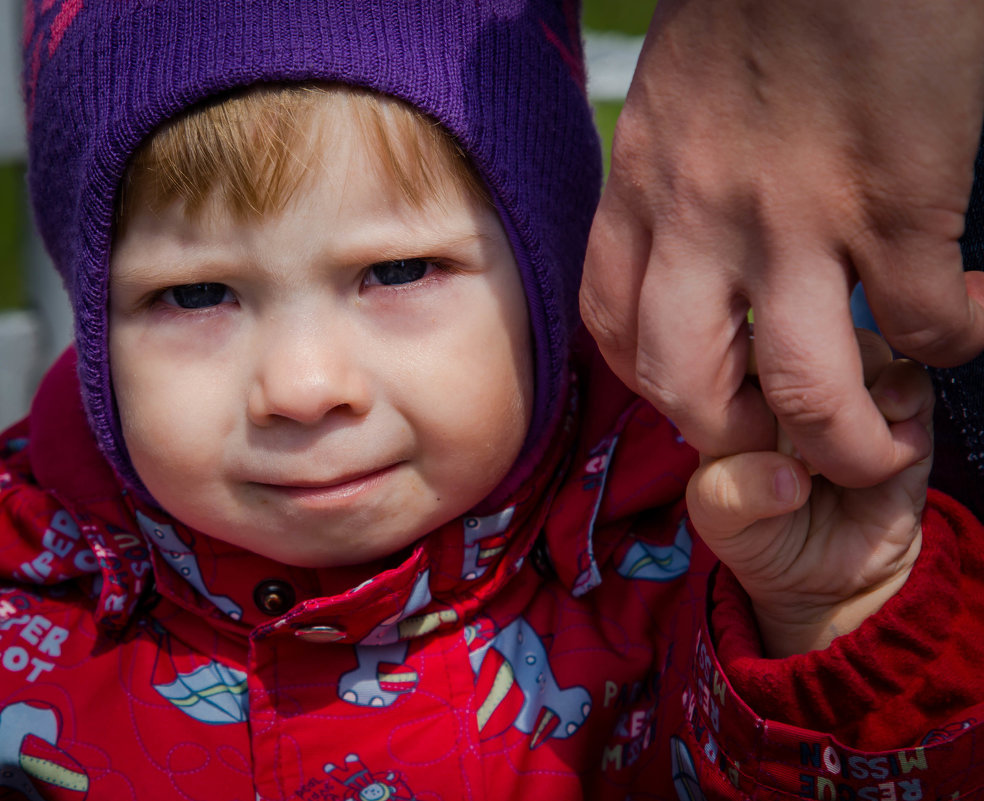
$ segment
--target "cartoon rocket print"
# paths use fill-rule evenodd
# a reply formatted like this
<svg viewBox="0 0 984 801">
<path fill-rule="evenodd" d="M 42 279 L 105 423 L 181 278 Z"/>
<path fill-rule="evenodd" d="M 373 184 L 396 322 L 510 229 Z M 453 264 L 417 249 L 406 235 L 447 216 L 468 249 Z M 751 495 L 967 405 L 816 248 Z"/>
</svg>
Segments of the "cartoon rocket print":
<svg viewBox="0 0 984 801">
<path fill-rule="evenodd" d="M 674 580 L 685 574 L 689 569 L 692 547 L 692 540 L 684 520 L 679 524 L 673 545 L 660 546 L 639 542 L 634 543 L 628 550 L 617 568 L 618 574 L 628 579 L 666 582 Z"/>
<path fill-rule="evenodd" d="M 514 505 L 494 515 L 483 517 L 467 517 L 463 520 L 465 548 L 461 576 L 466 580 L 474 580 L 482 576 L 493 561 L 505 548 L 507 539 L 504 532 L 506 531 L 515 511 Z"/>
<path fill-rule="evenodd" d="M 355 646 L 359 667 L 340 676 L 338 692 L 341 699 L 354 705 L 372 707 L 389 707 L 402 695 L 416 688 L 418 676 L 415 670 L 405 664 L 408 647 L 407 642 L 397 642 L 389 645 Z"/>
<path fill-rule="evenodd" d="M 443 622 L 456 620 L 456 613 L 450 608 L 422 615 L 415 614 L 430 604 L 432 599 L 429 586 L 430 571 L 424 571 L 417 578 L 404 609 L 378 626 L 355 647 L 358 666 L 340 677 L 338 692 L 342 700 L 358 706 L 384 707 L 392 705 L 399 697 L 416 689 L 419 674 L 406 661 L 409 646 L 408 639 L 431 631 Z"/>
<path fill-rule="evenodd" d="M 511 726 L 531 736 L 529 747 L 534 749 L 550 738 L 565 739 L 578 731 L 591 711 L 591 695 L 581 686 L 561 689 L 553 675 L 545 645 L 531 625 L 522 618 L 518 618 L 496 634 L 486 621 L 469 627 L 466 635 L 470 640 L 470 659 L 482 701 L 477 712 L 479 729 L 483 740 L 497 735 Z"/>
<path fill-rule="evenodd" d="M 29 801 L 43 801 L 46 788 L 59 788 L 59 797 L 86 798 L 89 787 L 89 779 L 84 769 L 70 756 L 58 746 L 59 720 L 55 710 L 45 705 L 21 702 L 0 709 L 0 788 L 9 788 Z M 78 795 L 65 796 L 66 790 Z"/>
<path fill-rule="evenodd" d="M 695 764 L 689 750 L 683 740 L 673 735 L 670 742 L 671 750 L 671 762 L 674 785 L 680 801 L 706 801 L 705 797 L 698 782 Z"/>
</svg>

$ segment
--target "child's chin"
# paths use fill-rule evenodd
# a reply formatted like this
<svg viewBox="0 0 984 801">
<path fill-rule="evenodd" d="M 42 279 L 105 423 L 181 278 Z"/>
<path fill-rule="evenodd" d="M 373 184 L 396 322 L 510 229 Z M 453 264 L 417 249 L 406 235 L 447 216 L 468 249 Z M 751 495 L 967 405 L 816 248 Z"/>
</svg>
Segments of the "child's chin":
<svg viewBox="0 0 984 801">
<path fill-rule="evenodd" d="M 397 567 L 412 555 L 417 543 L 407 545 L 397 544 L 389 549 L 383 548 L 366 551 L 354 551 L 348 550 L 344 553 L 337 552 L 344 549 L 326 550 L 274 550 L 263 555 L 284 565 L 308 569 L 349 571 L 375 575 L 386 570 Z"/>
</svg>

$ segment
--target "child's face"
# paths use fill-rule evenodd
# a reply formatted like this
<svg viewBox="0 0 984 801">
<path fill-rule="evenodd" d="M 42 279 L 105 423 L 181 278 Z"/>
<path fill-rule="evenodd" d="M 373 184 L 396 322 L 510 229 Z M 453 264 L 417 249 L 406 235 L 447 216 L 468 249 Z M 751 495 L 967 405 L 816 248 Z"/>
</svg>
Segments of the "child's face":
<svg viewBox="0 0 984 801">
<path fill-rule="evenodd" d="M 376 169 L 362 139 L 351 131 L 333 138 L 324 161 L 296 192 L 285 212 L 254 221 L 238 221 L 214 202 L 189 222 L 178 204 L 156 213 L 138 204 L 115 248 L 111 266 L 110 349 L 113 381 L 129 456 L 149 491 L 177 519 L 207 534 L 292 565 L 327 566 L 363 563 L 392 554 L 481 501 L 504 478 L 524 443 L 532 401 L 532 360 L 525 297 L 512 251 L 495 212 L 480 201 L 450 192 L 449 199 L 413 206 Z"/>
</svg>

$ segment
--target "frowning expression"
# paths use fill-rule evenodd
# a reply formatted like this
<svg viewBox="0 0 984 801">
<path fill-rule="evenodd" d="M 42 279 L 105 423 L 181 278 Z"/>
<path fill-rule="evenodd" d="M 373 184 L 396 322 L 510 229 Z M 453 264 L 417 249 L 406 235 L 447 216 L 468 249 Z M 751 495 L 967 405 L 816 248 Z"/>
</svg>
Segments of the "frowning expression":
<svg viewBox="0 0 984 801">
<path fill-rule="evenodd" d="M 110 353 L 114 388 L 130 458 L 149 492 L 176 518 L 200 531 L 292 565 L 329 566 L 363 563 L 392 554 L 477 504 L 502 480 L 520 451 L 529 421 L 532 396 L 532 359 L 525 299 L 515 260 L 496 213 L 485 202 L 452 186 L 419 204 L 409 202 L 373 164 L 373 155 L 355 131 L 336 124 L 331 158 L 315 166 L 282 212 L 244 222 L 212 202 L 190 218 L 179 203 L 158 212 L 137 206 L 114 249 L 111 266 Z"/>
</svg>

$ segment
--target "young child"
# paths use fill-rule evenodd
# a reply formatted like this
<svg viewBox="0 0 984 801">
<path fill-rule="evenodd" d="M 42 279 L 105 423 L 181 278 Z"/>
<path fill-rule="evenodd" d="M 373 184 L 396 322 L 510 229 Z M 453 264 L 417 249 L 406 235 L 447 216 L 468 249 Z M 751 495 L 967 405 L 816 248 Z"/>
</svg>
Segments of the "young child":
<svg viewBox="0 0 984 801">
<path fill-rule="evenodd" d="M 959 651 L 914 612 L 960 535 L 980 539 L 976 524 L 942 497 L 923 515 L 927 461 L 880 487 L 850 493 L 810 479 L 801 463 L 778 453 L 743 454 L 701 466 L 691 482 L 691 516 L 735 572 L 722 571 L 689 529 L 682 495 L 698 460 L 665 419 L 615 381 L 577 330 L 576 283 L 600 176 L 573 5 L 553 2 L 363 2 L 36 0 L 25 8 L 25 79 L 31 147 L 30 182 L 38 223 L 76 308 L 77 345 L 49 371 L 27 419 L 1 437 L 0 499 L 0 785 L 17 798 L 349 799 L 815 797 L 922 797 L 975 787 L 976 742 L 948 730 L 940 745 L 881 754 L 846 749 L 825 730 L 871 751 L 918 744 L 932 727 L 977 718 L 966 670 L 976 646 Z M 925 440 L 929 411 L 920 371 L 875 354 L 871 386 L 887 417 Z M 913 686 L 885 708 L 901 677 L 918 673 L 940 684 Z M 904 662 L 888 667 L 858 658 L 868 649 Z"/>
</svg>

